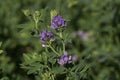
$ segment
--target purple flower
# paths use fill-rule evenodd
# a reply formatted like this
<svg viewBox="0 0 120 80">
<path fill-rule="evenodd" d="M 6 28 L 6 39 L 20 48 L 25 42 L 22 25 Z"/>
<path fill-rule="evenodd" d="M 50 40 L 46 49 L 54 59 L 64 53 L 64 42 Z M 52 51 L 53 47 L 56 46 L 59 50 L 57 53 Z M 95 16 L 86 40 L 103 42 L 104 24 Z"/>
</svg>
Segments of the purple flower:
<svg viewBox="0 0 120 80">
<path fill-rule="evenodd" d="M 77 35 L 78 33 L 78 37 L 79 36 L 84 40 L 86 40 L 88 38 L 88 34 L 83 31 L 78 31 Z"/>
<path fill-rule="evenodd" d="M 52 34 L 53 33 L 47 30 L 42 30 L 39 35 L 39 37 L 42 43 L 42 46 L 45 47 L 46 43 L 49 41 L 54 41 L 54 35 Z"/>
<path fill-rule="evenodd" d="M 61 65 L 68 64 L 66 63 L 71 63 L 77 59 L 77 57 L 75 56 L 69 56 L 67 52 L 65 50 L 64 52 L 57 60 L 57 62 Z"/>
<path fill-rule="evenodd" d="M 58 15 L 54 16 L 51 20 L 51 26 L 53 29 L 57 29 L 59 27 L 65 27 L 66 26 L 66 22 L 63 18 L 62 16 Z"/>
<path fill-rule="evenodd" d="M 72 61 L 76 61 L 78 57 L 77 55 L 73 55 L 72 57 Z"/>
</svg>

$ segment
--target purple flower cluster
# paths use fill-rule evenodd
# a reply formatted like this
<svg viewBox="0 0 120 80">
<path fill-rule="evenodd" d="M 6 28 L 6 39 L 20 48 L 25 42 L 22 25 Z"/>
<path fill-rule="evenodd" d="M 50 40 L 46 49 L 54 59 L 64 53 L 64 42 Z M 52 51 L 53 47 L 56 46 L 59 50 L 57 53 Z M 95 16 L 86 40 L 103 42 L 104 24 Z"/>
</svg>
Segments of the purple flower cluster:
<svg viewBox="0 0 120 80">
<path fill-rule="evenodd" d="M 57 62 L 61 65 L 62 65 L 73 62 L 74 61 L 77 59 L 77 56 L 73 55 L 75 56 L 68 56 L 68 53 L 65 51 L 57 60 Z"/>
<path fill-rule="evenodd" d="M 65 27 L 66 26 L 66 22 L 62 16 L 58 15 L 54 16 L 51 20 L 51 28 L 56 29 L 60 27 Z"/>
<path fill-rule="evenodd" d="M 52 34 L 53 33 L 47 30 L 42 30 L 39 35 L 39 37 L 42 43 L 42 46 L 45 47 L 46 43 L 46 42 L 52 40 L 50 41 L 54 41 L 54 35 Z"/>
<path fill-rule="evenodd" d="M 53 33 L 47 30 L 42 30 L 39 35 L 39 37 L 42 43 L 42 45 L 44 48 L 47 44 L 48 43 L 51 41 L 54 41 L 55 39 Z M 62 16 L 58 15 L 54 16 L 53 17 L 51 20 L 51 28 L 55 29 L 64 28 L 66 26 L 66 22 Z M 60 65 L 64 65 L 70 63 L 71 63 L 77 59 L 77 56 L 76 55 L 70 56 L 68 55 L 67 51 L 63 51 L 65 52 L 57 59 L 57 61 Z M 54 51 L 53 48 L 52 50 Z"/>
<path fill-rule="evenodd" d="M 52 42 L 54 39 L 54 35 L 52 34 L 53 33 L 47 30 L 42 30 L 39 35 L 39 37 L 42 43 L 42 46 L 45 47 L 46 43 L 46 42 L 51 40 Z M 59 27 L 65 27 L 66 25 L 66 21 L 61 17 L 63 16 L 57 15 L 53 17 L 51 21 L 51 26 L 53 29 L 57 29 Z"/>
</svg>

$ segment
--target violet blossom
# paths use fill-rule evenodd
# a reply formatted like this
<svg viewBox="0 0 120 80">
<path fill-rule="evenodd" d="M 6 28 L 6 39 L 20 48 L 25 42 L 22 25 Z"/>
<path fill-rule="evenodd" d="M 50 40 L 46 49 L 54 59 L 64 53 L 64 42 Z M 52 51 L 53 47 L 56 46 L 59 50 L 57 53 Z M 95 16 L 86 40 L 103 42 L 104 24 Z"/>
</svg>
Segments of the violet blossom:
<svg viewBox="0 0 120 80">
<path fill-rule="evenodd" d="M 54 41 L 54 37 L 53 33 L 47 30 L 43 30 L 39 33 L 39 37 L 42 43 L 42 46 L 45 47 L 47 42 L 50 41 Z"/>
<path fill-rule="evenodd" d="M 58 15 L 54 16 L 53 17 L 51 20 L 51 28 L 56 29 L 60 27 L 65 27 L 66 26 L 66 22 L 64 18 L 62 16 Z"/>
<path fill-rule="evenodd" d="M 58 64 L 63 65 L 67 64 L 68 63 L 72 63 L 72 62 L 77 60 L 77 56 L 73 55 L 75 56 L 69 56 L 67 52 L 68 51 L 64 51 L 64 52 L 57 60 Z"/>
<path fill-rule="evenodd" d="M 84 40 L 86 40 L 88 38 L 88 34 L 86 32 L 82 31 L 78 31 L 77 34 L 79 36 Z"/>
</svg>

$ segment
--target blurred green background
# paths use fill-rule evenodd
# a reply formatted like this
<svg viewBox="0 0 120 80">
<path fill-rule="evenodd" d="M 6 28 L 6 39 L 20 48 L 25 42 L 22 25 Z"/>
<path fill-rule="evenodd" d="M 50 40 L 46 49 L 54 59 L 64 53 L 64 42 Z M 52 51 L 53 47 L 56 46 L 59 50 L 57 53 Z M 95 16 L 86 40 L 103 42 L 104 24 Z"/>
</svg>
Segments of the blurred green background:
<svg viewBox="0 0 120 80">
<path fill-rule="evenodd" d="M 35 51 L 37 52 L 42 51 L 41 44 L 37 44 L 41 42 L 39 40 L 33 37 L 31 37 L 31 35 L 33 31 L 33 23 L 29 21 L 29 19 L 24 15 L 22 11 L 25 9 L 29 9 L 34 11 L 37 10 L 41 11 L 41 18 L 43 22 L 46 22 L 44 24 L 40 22 L 38 26 L 42 29 L 48 25 L 46 24 L 50 24 L 50 10 L 56 9 L 67 21 L 68 27 L 67 25 L 68 31 L 68 33 L 73 36 L 71 36 L 71 40 L 72 44 L 67 46 L 68 50 L 70 47 L 71 51 L 72 51 L 77 53 L 84 57 L 88 55 L 88 63 L 92 65 L 93 65 L 90 69 L 86 74 L 90 76 L 82 80 L 120 80 L 120 0 L 68 0 L 0 0 L 0 41 L 2 41 L 2 45 L 0 49 L 4 50 L 4 51 L 0 56 L 0 80 L 34 80 L 34 79 L 33 75 L 27 75 L 26 71 L 20 68 L 21 66 L 19 65 L 23 62 L 22 54 L 26 52 Z M 90 36 L 86 40 L 80 39 L 82 38 L 75 35 L 78 31 L 83 31 Z M 20 29 L 25 28 L 24 31 Z"/>
</svg>

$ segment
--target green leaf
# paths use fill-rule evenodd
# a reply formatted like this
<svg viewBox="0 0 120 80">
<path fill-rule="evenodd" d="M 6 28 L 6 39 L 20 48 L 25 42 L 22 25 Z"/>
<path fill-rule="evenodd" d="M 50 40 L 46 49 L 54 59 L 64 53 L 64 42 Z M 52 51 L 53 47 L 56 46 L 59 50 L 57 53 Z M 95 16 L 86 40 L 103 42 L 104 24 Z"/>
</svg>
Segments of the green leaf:
<svg viewBox="0 0 120 80">
<path fill-rule="evenodd" d="M 51 70 L 56 74 L 62 74 L 64 71 L 66 69 L 62 66 L 58 67 L 55 67 Z"/>
<path fill-rule="evenodd" d="M 38 63 L 35 63 L 31 64 L 31 66 L 28 71 L 27 74 L 33 74 L 31 73 L 37 74 L 38 72 L 42 72 L 43 68 L 44 67 L 40 64 Z"/>
<path fill-rule="evenodd" d="M 0 54 L 4 53 L 3 52 L 3 50 L 0 50 Z"/>
<path fill-rule="evenodd" d="M 2 44 L 2 43 L 1 41 L 0 44 L 0 48 Z"/>
<path fill-rule="evenodd" d="M 25 54 L 23 54 L 24 60 L 26 61 L 30 60 L 30 59 L 29 55 Z"/>
<path fill-rule="evenodd" d="M 30 16 L 30 10 L 26 9 L 28 10 L 23 10 L 24 15 L 26 16 Z"/>
</svg>

